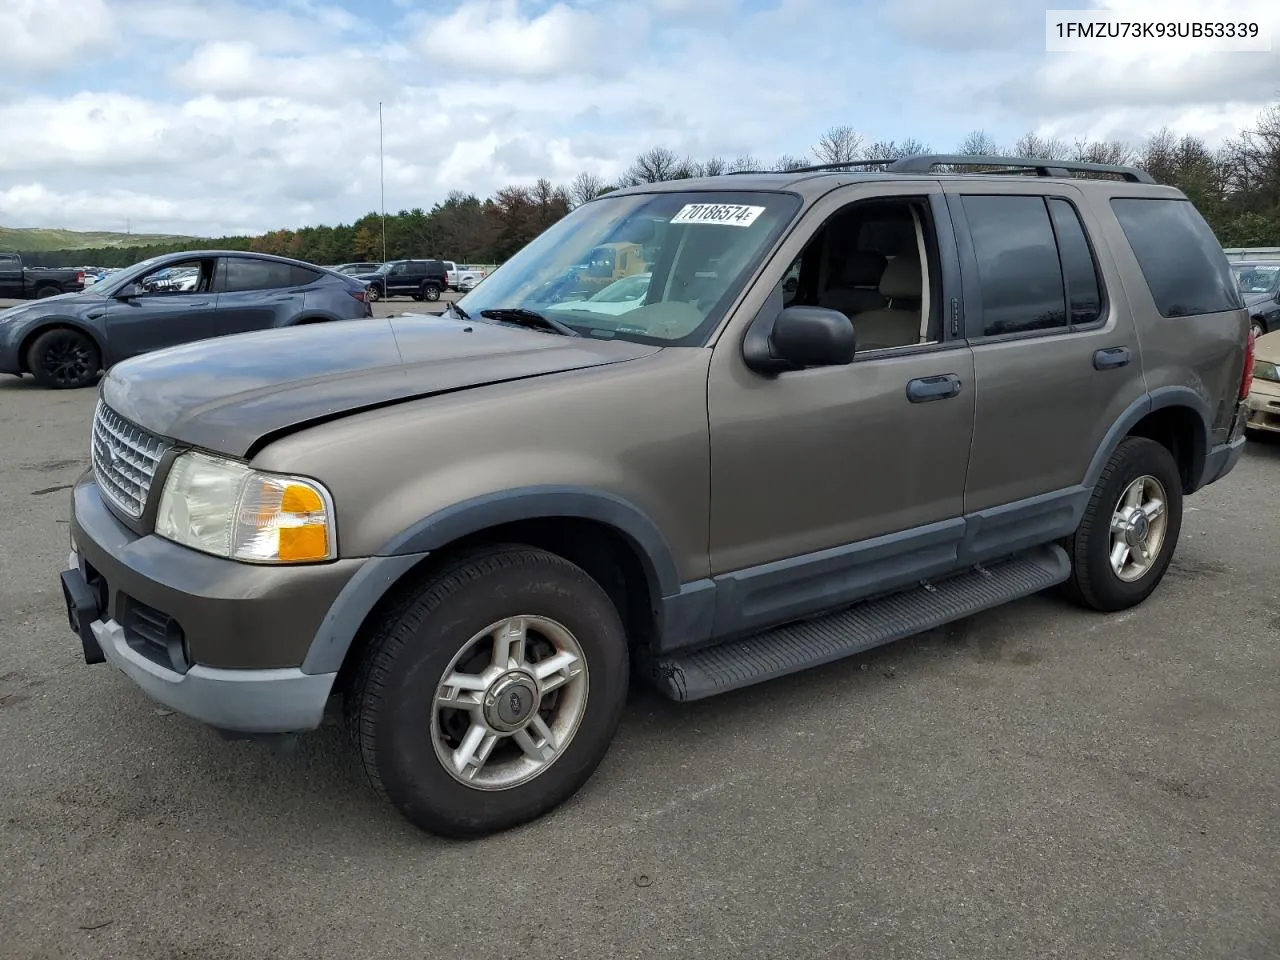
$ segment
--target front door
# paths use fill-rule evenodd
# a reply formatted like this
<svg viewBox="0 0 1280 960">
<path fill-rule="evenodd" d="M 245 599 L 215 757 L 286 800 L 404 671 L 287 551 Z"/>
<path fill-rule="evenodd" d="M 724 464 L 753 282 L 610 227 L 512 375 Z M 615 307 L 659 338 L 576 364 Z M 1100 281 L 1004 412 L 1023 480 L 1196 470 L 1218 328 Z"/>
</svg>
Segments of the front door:
<svg viewBox="0 0 1280 960">
<path fill-rule="evenodd" d="M 146 352 L 212 337 L 216 295 L 211 291 L 215 260 L 210 258 L 170 263 L 139 279 L 136 295 L 109 301 L 106 320 L 108 334 L 109 364 Z"/>
<path fill-rule="evenodd" d="M 954 569 L 963 530 L 963 496 L 974 424 L 974 365 L 972 353 L 951 331 L 952 302 L 960 296 L 953 235 L 940 187 L 932 181 L 887 190 L 883 183 L 845 187 L 816 204 L 771 261 L 744 304 L 753 316 L 738 315 L 721 334 L 712 358 L 708 389 L 711 458 L 710 565 L 717 585 L 715 634 L 729 637 L 826 609 Z M 742 358 L 742 337 L 754 316 L 784 305 L 823 305 L 848 271 L 849 257 L 883 265 L 875 274 L 884 301 L 872 296 L 863 310 L 851 302 L 843 308 L 851 320 L 860 349 L 853 364 L 765 376 L 749 371 Z M 799 267 L 796 285 L 786 283 Z"/>
</svg>

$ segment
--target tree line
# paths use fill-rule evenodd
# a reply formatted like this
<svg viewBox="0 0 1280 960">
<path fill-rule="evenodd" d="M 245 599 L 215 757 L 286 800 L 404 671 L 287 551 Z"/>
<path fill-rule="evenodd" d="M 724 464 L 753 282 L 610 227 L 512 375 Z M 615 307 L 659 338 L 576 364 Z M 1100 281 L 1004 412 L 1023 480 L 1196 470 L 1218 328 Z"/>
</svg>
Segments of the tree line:
<svg viewBox="0 0 1280 960">
<path fill-rule="evenodd" d="M 374 211 L 349 224 L 276 230 L 255 237 L 227 236 L 208 241 L 207 246 L 284 255 L 320 264 L 417 257 L 447 258 L 462 263 L 500 263 L 578 205 L 625 186 L 745 171 L 788 171 L 818 164 L 868 160 L 886 163 L 907 155 L 937 152 L 921 141 L 869 140 L 850 125 L 830 127 L 804 155 L 784 155 L 769 163 L 750 156 L 696 160 L 659 145 L 640 153 L 616 183 L 609 183 L 591 172 L 580 173 L 571 183 L 557 185 L 544 178 L 531 185 L 507 186 L 486 199 L 456 190 L 429 210 L 414 208 L 387 215 L 385 221 Z M 1279 101 L 1262 112 L 1253 126 L 1214 149 L 1200 138 L 1164 129 L 1137 146 L 1119 141 L 1064 140 L 1027 133 L 1011 145 L 1002 145 L 982 129 L 969 133 L 953 152 L 966 155 L 1082 161 L 1133 166 L 1148 171 L 1157 182 L 1178 187 L 1198 206 L 1225 247 L 1280 246 L 1280 105 Z M 23 253 L 28 263 L 52 266 L 80 265 L 125 266 L 145 258 L 188 248 L 181 244 Z"/>
</svg>

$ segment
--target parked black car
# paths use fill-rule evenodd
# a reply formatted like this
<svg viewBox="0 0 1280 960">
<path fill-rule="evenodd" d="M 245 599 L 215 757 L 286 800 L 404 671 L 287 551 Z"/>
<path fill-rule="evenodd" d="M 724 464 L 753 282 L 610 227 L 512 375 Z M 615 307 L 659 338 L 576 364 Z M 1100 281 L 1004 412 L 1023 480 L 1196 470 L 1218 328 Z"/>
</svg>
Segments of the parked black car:
<svg viewBox="0 0 1280 960">
<path fill-rule="evenodd" d="M 159 256 L 110 276 L 80 293 L 58 296 L 0 311 L 0 373 L 31 374 L 42 385 L 61 389 L 93 385 L 99 372 L 128 357 L 166 347 L 240 332 L 321 322 L 361 319 L 373 316 L 363 281 L 287 258 L 231 251 L 197 251 Z"/>
<path fill-rule="evenodd" d="M 1230 264 L 1246 305 L 1250 312 L 1252 328 L 1257 337 L 1280 329 L 1280 260 L 1260 260 L 1256 261 L 1237 261 Z"/>
<path fill-rule="evenodd" d="M 431 259 L 390 261 L 381 265 L 375 272 L 356 274 L 356 278 L 367 284 L 371 301 L 399 295 L 411 296 L 416 301 L 437 301 L 448 286 L 447 271 L 443 261 Z"/>
<path fill-rule="evenodd" d="M 21 256 L 15 253 L 0 253 L 0 298 L 15 299 L 40 299 L 83 290 L 85 274 L 84 269 L 31 267 L 24 266 Z"/>
</svg>

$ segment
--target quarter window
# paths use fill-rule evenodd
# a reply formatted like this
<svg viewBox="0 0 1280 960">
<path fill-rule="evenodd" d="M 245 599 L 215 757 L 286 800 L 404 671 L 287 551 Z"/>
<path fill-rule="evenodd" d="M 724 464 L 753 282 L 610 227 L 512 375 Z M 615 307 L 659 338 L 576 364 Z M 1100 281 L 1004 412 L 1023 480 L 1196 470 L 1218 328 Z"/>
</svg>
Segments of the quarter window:
<svg viewBox="0 0 1280 960">
<path fill-rule="evenodd" d="M 1243 302 L 1220 244 L 1211 229 L 1189 200 L 1125 197 L 1112 199 L 1111 205 L 1139 265 L 1159 313 L 1166 318 L 1193 316 L 1239 309 Z"/>
<path fill-rule="evenodd" d="M 1068 323 L 1063 276 L 1053 229 L 1044 200 L 1039 196 L 972 195 L 961 198 L 976 256 L 980 285 L 984 337 L 1065 327 Z"/>
</svg>

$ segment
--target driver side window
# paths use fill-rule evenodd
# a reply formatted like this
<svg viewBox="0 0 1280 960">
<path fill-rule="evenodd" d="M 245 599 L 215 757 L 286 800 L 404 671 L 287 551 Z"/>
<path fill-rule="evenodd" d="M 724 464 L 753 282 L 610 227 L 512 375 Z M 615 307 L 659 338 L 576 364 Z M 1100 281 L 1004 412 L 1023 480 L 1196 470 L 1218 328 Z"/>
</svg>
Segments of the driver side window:
<svg viewBox="0 0 1280 960">
<path fill-rule="evenodd" d="M 170 264 L 147 274 L 138 281 L 140 295 L 149 297 L 208 292 L 211 288 L 213 273 L 213 260 L 194 259 Z"/>
<path fill-rule="evenodd" d="M 838 311 L 848 317 L 854 326 L 857 353 L 934 343 L 941 339 L 940 282 L 936 237 L 927 197 L 905 197 L 858 201 L 837 211 L 823 224 L 780 280 L 785 305 L 817 306 Z"/>
</svg>

